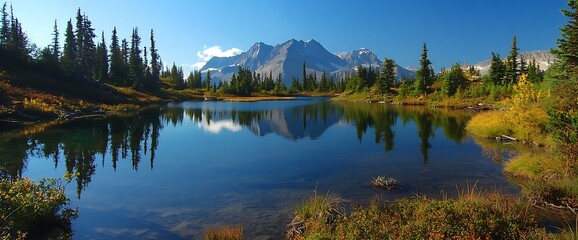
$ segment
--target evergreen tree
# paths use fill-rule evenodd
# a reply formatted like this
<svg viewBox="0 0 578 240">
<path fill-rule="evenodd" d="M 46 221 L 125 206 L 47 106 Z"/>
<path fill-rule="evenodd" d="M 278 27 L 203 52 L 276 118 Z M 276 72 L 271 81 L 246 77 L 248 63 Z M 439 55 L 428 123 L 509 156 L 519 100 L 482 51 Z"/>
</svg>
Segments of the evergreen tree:
<svg viewBox="0 0 578 240">
<path fill-rule="evenodd" d="M 449 96 L 453 96 L 457 91 L 459 89 L 464 87 L 466 82 L 466 78 L 464 73 L 461 67 L 457 62 L 446 75 L 445 73 L 443 77 L 442 87 L 442 91 L 445 95 Z"/>
<path fill-rule="evenodd" d="M 53 59 L 55 62 L 59 62 L 60 58 L 60 48 L 59 37 L 59 33 L 57 25 L 57 20 L 54 21 L 53 33 L 53 37 L 51 45 L 52 55 Z"/>
<path fill-rule="evenodd" d="M 358 77 L 360 81 L 358 84 L 357 89 L 360 90 L 367 86 L 368 72 L 366 68 L 364 66 L 360 65 L 357 68 L 357 77 Z"/>
<path fill-rule="evenodd" d="M 130 81 L 132 80 L 129 75 L 130 74 L 129 65 L 129 56 L 130 50 L 128 45 L 128 41 L 126 39 L 122 39 L 121 43 L 121 47 L 122 65 L 121 63 L 122 69 L 122 75 L 120 80 L 122 81 L 122 85 L 125 86 L 134 86 L 134 82 Z"/>
<path fill-rule="evenodd" d="M 543 79 L 543 77 L 540 69 L 538 64 L 536 63 L 535 58 L 532 58 L 528 66 L 527 72 L 528 76 L 527 77 L 528 81 L 529 81 L 535 84 L 541 82 Z"/>
<path fill-rule="evenodd" d="M 99 81 L 102 82 L 108 82 L 108 73 L 109 69 L 108 58 L 108 53 L 106 43 L 105 44 L 104 32 L 102 32 L 101 35 L 101 41 L 97 46 L 95 56 L 95 65 L 96 63 L 95 70 L 96 68 L 95 73 L 94 79 Z"/>
<path fill-rule="evenodd" d="M 29 56 L 28 41 L 27 37 L 23 31 L 21 25 L 19 21 L 13 14 L 13 10 L 11 5 L 10 21 L 10 25 L 6 45 L 6 49 L 10 51 L 14 56 L 24 60 L 28 60 Z"/>
<path fill-rule="evenodd" d="M 150 59 L 151 71 L 150 90 L 156 91 L 159 87 L 160 81 L 160 70 L 162 66 L 160 62 L 160 58 L 158 52 L 155 45 L 154 34 L 153 30 L 151 28 L 150 37 L 150 51 L 151 61 Z"/>
<path fill-rule="evenodd" d="M 574 73 L 578 73 L 578 0 L 568 0 L 567 5 L 570 9 L 563 9 L 562 12 L 564 16 L 570 18 L 566 24 L 560 29 L 562 31 L 561 36 L 557 41 L 557 48 L 552 51 L 558 58 L 565 67 L 570 71 Z"/>
<path fill-rule="evenodd" d="M 174 85 L 175 89 L 180 90 L 184 88 L 184 77 L 182 72 L 182 68 L 177 68 L 176 64 L 174 62 L 170 71 L 170 75 L 172 82 Z"/>
<path fill-rule="evenodd" d="M 500 85 L 504 83 L 504 82 L 506 67 L 503 62 L 499 55 L 500 54 L 494 53 L 492 51 L 491 66 L 490 64 L 489 77 L 489 83 L 493 84 L 494 85 Z"/>
<path fill-rule="evenodd" d="M 307 91 L 308 90 L 310 85 L 307 78 L 306 68 L 306 64 L 304 61 L 302 68 L 302 76 L 303 86 L 302 90 L 305 91 Z"/>
<path fill-rule="evenodd" d="M 130 81 L 134 84 L 133 87 L 137 89 L 143 89 L 145 84 L 143 83 L 144 77 L 144 72 L 143 61 L 141 57 L 140 42 L 141 40 L 138 34 L 138 28 L 134 28 L 132 32 L 131 39 L 131 44 L 129 56 L 129 71 Z M 182 89 L 182 87 L 178 89 Z"/>
<path fill-rule="evenodd" d="M 421 56 L 420 65 L 420 69 L 418 69 L 416 76 L 416 80 L 414 83 L 414 90 L 416 94 L 427 94 L 427 87 L 431 85 L 432 83 L 433 77 L 431 65 L 431 61 L 428 59 L 427 52 L 428 52 L 426 43 L 424 42 L 423 46 L 423 50 Z"/>
<path fill-rule="evenodd" d="M 7 46 L 8 42 L 9 34 L 11 30 L 10 29 L 10 23 L 8 19 L 7 7 L 7 3 L 6 2 L 3 4 L 0 22 L 0 48 L 4 48 Z"/>
<path fill-rule="evenodd" d="M 67 27 L 65 33 L 65 41 L 63 49 L 62 66 L 65 72 L 71 75 L 75 74 L 77 70 L 76 59 L 76 41 L 71 21 L 70 19 L 67 23 Z"/>
<path fill-rule="evenodd" d="M 119 44 L 116 27 L 114 27 L 112 33 L 110 49 L 110 74 L 109 78 L 112 83 L 118 86 L 123 85 L 124 77 L 123 71 L 124 67 L 124 62 L 121 50 Z"/>
<path fill-rule="evenodd" d="M 382 71 L 379 79 L 378 90 L 380 93 L 384 94 L 389 92 L 394 83 L 396 78 L 396 74 L 395 71 L 396 65 L 393 59 L 387 58 L 386 58 L 383 63 Z"/>
<path fill-rule="evenodd" d="M 293 93 L 297 93 L 301 91 L 302 89 L 301 90 L 301 85 L 298 78 L 294 76 L 293 75 L 290 91 Z"/>
<path fill-rule="evenodd" d="M 212 85 L 211 86 L 211 82 L 212 78 L 211 80 L 210 70 L 207 70 L 206 76 L 204 84 L 205 84 L 204 86 L 206 90 L 210 90 Z"/>
<path fill-rule="evenodd" d="M 92 77 L 95 70 L 95 58 L 96 47 L 94 41 L 95 33 L 94 35 L 94 30 L 91 25 L 91 21 L 85 15 L 81 15 L 80 7 L 77 11 L 76 22 L 76 64 L 77 72 L 79 76 L 87 79 Z"/>
<path fill-rule="evenodd" d="M 506 84 L 516 84 L 518 79 L 519 73 L 518 59 L 518 55 L 517 40 L 515 35 L 514 34 L 512 41 L 512 45 L 511 49 L 510 54 L 507 58 L 506 63 Z"/>
</svg>

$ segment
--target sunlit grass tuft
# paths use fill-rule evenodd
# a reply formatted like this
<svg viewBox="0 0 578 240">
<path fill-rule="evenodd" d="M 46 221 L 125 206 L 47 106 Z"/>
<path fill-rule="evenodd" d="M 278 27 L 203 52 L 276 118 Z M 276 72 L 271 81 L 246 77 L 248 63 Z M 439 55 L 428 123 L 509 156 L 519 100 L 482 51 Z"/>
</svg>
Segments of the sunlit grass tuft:
<svg viewBox="0 0 578 240">
<path fill-rule="evenodd" d="M 234 226 L 219 226 L 206 229 L 204 235 L 204 239 L 207 240 L 242 240 L 243 238 L 243 229 L 241 225 L 238 225 Z"/>
<path fill-rule="evenodd" d="M 288 239 L 324 239 L 330 237 L 339 218 L 342 216 L 343 212 L 340 201 L 336 198 L 328 195 L 324 196 L 316 193 L 314 195 L 305 201 L 295 209 L 295 216 L 290 225 L 286 237 Z"/>
<path fill-rule="evenodd" d="M 467 131 L 475 135 L 483 137 L 494 137 L 504 135 L 510 135 L 512 132 L 508 126 L 501 120 L 504 116 L 504 112 L 496 111 L 486 111 L 488 112 L 483 112 L 476 115 L 467 123 L 466 128 Z"/>
</svg>

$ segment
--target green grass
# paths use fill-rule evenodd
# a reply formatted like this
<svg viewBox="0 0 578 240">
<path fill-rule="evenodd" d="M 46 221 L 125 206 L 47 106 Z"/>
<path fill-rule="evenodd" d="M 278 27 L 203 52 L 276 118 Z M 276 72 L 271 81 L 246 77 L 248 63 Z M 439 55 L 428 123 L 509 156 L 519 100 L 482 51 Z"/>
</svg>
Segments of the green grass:
<svg viewBox="0 0 578 240">
<path fill-rule="evenodd" d="M 296 212 L 296 219 L 305 216 L 303 225 L 307 226 L 300 236 L 288 235 L 287 239 L 556 239 L 555 235 L 549 234 L 540 226 L 528 203 L 516 198 L 495 193 L 481 194 L 473 188 L 460 193 L 460 197 L 456 199 L 445 199 L 437 200 L 422 196 L 402 199 L 391 203 L 372 203 L 369 207 L 356 209 L 347 215 L 340 215 L 335 222 L 320 220 L 313 209 L 319 210 L 326 209 L 327 203 L 332 201 L 326 200 L 327 196 L 320 196 L 316 195 L 305 202 Z"/>
<path fill-rule="evenodd" d="M 338 220 L 341 216 L 343 212 L 340 201 L 336 198 L 326 195 L 326 196 L 315 194 L 298 206 L 295 211 L 295 216 L 291 223 L 286 235 L 287 239 L 325 239 L 330 237 Z"/>
</svg>

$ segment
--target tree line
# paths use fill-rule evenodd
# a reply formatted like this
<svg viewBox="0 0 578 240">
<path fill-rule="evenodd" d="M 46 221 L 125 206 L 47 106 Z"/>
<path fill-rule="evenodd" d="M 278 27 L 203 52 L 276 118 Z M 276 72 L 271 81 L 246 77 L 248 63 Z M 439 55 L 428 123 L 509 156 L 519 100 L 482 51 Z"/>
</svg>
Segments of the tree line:
<svg viewBox="0 0 578 240">
<path fill-rule="evenodd" d="M 55 19 L 51 42 L 47 47 L 40 49 L 34 44 L 30 44 L 18 18 L 13 15 L 12 5 L 8 14 L 8 3 L 3 3 L 0 26 L 0 49 L 7 59 L 11 59 L 26 63 L 33 63 L 66 75 L 70 79 L 96 81 L 122 87 L 132 87 L 138 90 L 153 92 L 158 91 L 160 87 L 160 77 L 162 61 L 155 45 L 154 30 L 150 30 L 150 46 L 141 48 L 141 38 L 137 27 L 133 29 L 129 40 L 118 38 L 116 26 L 112 31 L 109 45 L 107 45 L 104 30 L 100 35 L 100 41 L 95 42 L 96 35 L 92 23 L 86 14 L 82 13 L 80 8 L 78 8 L 74 23 L 72 19 L 67 21 L 64 36 L 64 41 L 61 48 L 60 34 L 57 21 Z"/>
</svg>

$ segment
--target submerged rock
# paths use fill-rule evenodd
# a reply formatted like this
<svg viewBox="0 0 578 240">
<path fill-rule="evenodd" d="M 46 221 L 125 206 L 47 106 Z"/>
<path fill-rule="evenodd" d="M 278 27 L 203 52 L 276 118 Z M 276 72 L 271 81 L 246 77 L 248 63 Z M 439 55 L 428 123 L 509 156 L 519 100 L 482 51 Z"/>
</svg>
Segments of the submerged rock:
<svg viewBox="0 0 578 240">
<path fill-rule="evenodd" d="M 378 188 L 386 190 L 394 190 L 399 188 L 399 185 L 398 180 L 394 179 L 394 178 L 382 176 L 378 176 L 378 177 L 372 179 L 371 184 L 372 187 L 374 188 Z"/>
</svg>

